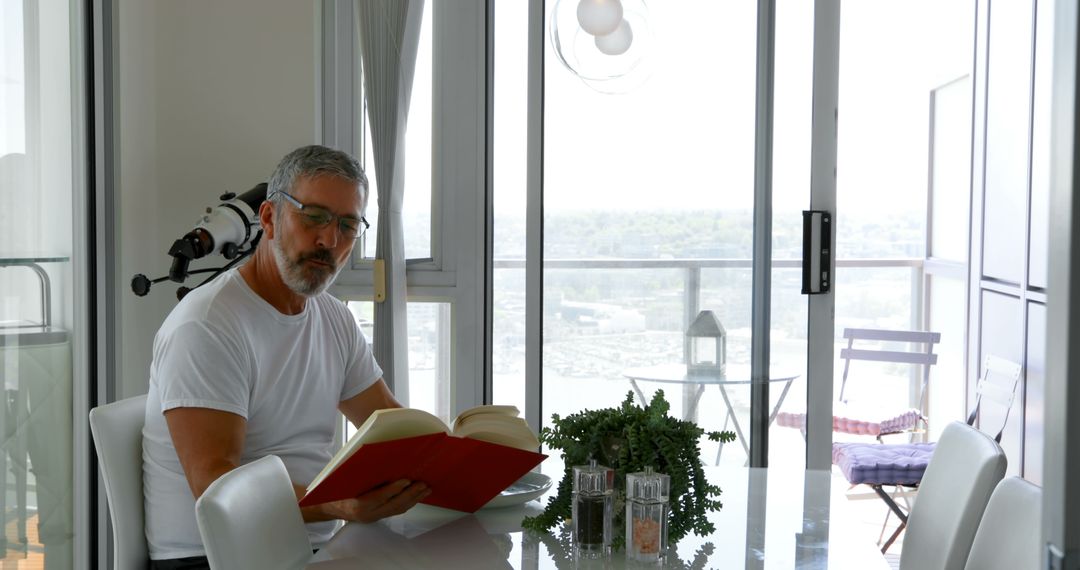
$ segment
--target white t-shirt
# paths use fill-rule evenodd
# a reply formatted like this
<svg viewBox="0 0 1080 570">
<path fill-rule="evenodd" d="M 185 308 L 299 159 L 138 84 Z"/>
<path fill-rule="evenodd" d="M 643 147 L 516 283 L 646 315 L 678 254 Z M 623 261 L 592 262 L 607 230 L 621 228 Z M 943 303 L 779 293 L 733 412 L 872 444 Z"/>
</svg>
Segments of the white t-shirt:
<svg viewBox="0 0 1080 570">
<path fill-rule="evenodd" d="M 146 535 L 151 559 L 165 559 L 205 555 L 194 515 L 194 499 L 175 451 L 163 413 L 177 407 L 209 408 L 234 413 L 246 419 L 246 435 L 240 463 L 247 463 L 272 453 L 281 457 L 294 483 L 307 486 L 332 456 L 338 403 L 361 393 L 383 374 L 345 304 L 325 293 L 308 299 L 303 312 L 296 315 L 283 315 L 253 291 L 235 269 L 188 294 L 168 316 L 155 337 L 143 437 L 143 462 Z M 337 523 L 330 522 L 307 524 L 313 546 L 327 542 Z"/>
</svg>

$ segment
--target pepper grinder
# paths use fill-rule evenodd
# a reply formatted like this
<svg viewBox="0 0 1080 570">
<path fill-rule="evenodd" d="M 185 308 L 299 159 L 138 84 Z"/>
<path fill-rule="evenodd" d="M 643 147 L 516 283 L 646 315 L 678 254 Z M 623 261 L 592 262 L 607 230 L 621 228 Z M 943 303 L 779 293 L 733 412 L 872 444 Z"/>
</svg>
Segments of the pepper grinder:
<svg viewBox="0 0 1080 570">
<path fill-rule="evenodd" d="M 573 538 L 577 551 L 586 558 L 600 557 L 609 553 L 612 541 L 614 470 L 605 466 L 597 465 L 596 459 L 589 459 L 589 465 L 573 467 L 572 512 Z"/>
<path fill-rule="evenodd" d="M 627 494 L 626 507 L 626 541 L 628 557 L 640 562 L 653 563 L 659 561 L 667 547 L 670 476 L 654 472 L 652 466 L 647 466 L 643 472 L 627 474 L 626 489 Z"/>
</svg>

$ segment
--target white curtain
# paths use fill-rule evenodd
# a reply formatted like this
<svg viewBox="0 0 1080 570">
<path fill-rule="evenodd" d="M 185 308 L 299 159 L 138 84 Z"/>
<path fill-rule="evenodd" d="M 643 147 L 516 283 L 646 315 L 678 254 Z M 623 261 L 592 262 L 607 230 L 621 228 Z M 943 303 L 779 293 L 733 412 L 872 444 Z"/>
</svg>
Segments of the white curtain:
<svg viewBox="0 0 1080 570">
<path fill-rule="evenodd" d="M 385 287 L 385 299 L 376 299 L 374 317 L 374 354 L 384 371 L 384 378 L 397 397 L 404 405 L 408 405 L 408 360 L 406 282 L 402 219 L 405 166 L 405 133 L 424 4 L 424 0 L 358 0 L 357 10 L 364 81 L 378 187 L 378 203 L 379 209 L 376 254 L 376 263 L 382 265 Z"/>
</svg>

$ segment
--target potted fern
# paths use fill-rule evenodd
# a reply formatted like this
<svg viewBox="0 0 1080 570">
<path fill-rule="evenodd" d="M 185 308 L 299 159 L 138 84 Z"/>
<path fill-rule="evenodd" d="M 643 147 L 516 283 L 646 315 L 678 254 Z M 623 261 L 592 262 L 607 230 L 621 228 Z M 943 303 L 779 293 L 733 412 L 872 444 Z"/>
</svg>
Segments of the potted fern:
<svg viewBox="0 0 1080 570">
<path fill-rule="evenodd" d="M 703 435 L 716 442 L 731 442 L 736 438 L 731 431 L 706 431 L 691 422 L 668 416 L 670 406 L 661 390 L 657 390 L 648 406 L 635 406 L 633 393 L 629 392 L 620 407 L 579 412 L 563 418 L 556 414 L 552 416 L 552 427 L 541 429 L 539 439 L 547 447 L 560 450 L 566 467 L 555 497 L 551 498 L 542 514 L 524 519 L 523 527 L 543 534 L 571 516 L 572 466 L 586 464 L 591 457 L 615 470 L 616 492 L 615 529 L 620 529 L 624 523 L 624 487 L 626 474 L 643 471 L 647 465 L 671 477 L 670 500 L 669 543 L 674 545 L 691 531 L 700 536 L 705 536 L 715 531 L 714 525 L 707 520 L 707 513 L 722 508 L 720 487 L 707 483 L 700 457 L 699 438 Z M 615 547 L 620 548 L 625 540 L 620 531 L 613 538 Z"/>
</svg>

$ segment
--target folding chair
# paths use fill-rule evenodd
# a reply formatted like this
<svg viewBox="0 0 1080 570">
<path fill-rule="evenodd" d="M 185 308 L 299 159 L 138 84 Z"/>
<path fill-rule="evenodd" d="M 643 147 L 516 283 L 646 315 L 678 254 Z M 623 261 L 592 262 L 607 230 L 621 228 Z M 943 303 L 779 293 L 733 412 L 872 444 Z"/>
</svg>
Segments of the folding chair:
<svg viewBox="0 0 1080 570">
<path fill-rule="evenodd" d="M 901 523 L 881 548 L 884 554 L 907 526 L 909 508 L 902 508 L 884 488 L 888 487 L 917 489 L 936 448 L 936 443 L 912 443 L 892 444 L 870 443 L 833 443 L 833 463 L 839 467 L 851 485 L 866 484 L 886 503 L 892 513 L 897 515 Z M 1014 399 L 1022 368 L 1016 363 L 988 354 L 984 361 L 983 374 L 977 385 L 977 401 L 966 423 L 974 427 L 984 400 L 1002 407 L 1004 411 L 1004 419 L 994 438 L 995 443 L 1000 442 Z"/>
<path fill-rule="evenodd" d="M 921 421 L 925 425 L 926 394 L 932 365 L 937 363 L 938 355 L 934 353 L 934 346 L 940 342 L 940 332 L 920 331 L 844 328 L 843 335 L 848 341 L 846 348 L 841 349 L 840 356 L 844 361 L 843 372 L 838 404 L 834 407 L 833 432 L 874 436 L 880 441 L 883 436 L 917 430 Z M 897 405 L 857 402 L 853 404 L 848 401 L 848 384 L 852 361 L 862 361 L 920 366 L 922 379 L 918 394 L 913 400 L 919 401 L 919 408 L 913 408 L 905 403 Z M 786 427 L 798 428 L 805 432 L 805 412 L 786 412 L 777 415 L 777 424 Z M 909 343 L 911 350 L 898 350 L 892 345 L 873 345 L 867 348 L 866 343 Z"/>
</svg>

